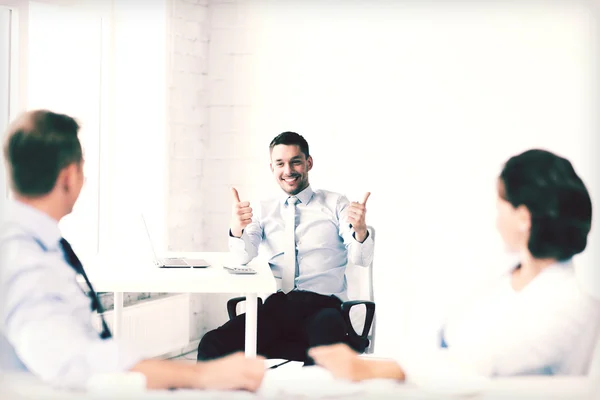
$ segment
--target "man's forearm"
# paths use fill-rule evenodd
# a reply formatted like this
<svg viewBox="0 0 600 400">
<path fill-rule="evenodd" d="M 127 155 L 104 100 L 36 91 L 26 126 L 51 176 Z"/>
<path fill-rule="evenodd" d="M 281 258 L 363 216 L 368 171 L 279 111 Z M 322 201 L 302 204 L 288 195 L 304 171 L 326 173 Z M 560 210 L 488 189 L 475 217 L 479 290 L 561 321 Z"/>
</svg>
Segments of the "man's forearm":
<svg viewBox="0 0 600 400">
<path fill-rule="evenodd" d="M 401 381 L 405 381 L 405 374 L 401 367 L 393 360 L 363 360 L 366 364 L 371 379 L 393 379 Z"/>
<path fill-rule="evenodd" d="M 373 241 L 370 234 L 368 230 L 367 230 L 364 238 L 359 236 L 359 232 L 353 232 L 352 235 L 353 235 L 348 246 L 348 261 L 353 264 L 367 267 L 371 264 L 373 257 Z M 362 242 L 358 240 L 362 238 Z"/>
<path fill-rule="evenodd" d="M 235 262 L 240 262 L 238 263 L 244 264 L 248 263 L 258 255 L 258 244 L 253 244 L 257 240 L 254 235 L 250 235 L 246 232 L 242 231 L 239 238 L 234 235 L 238 232 L 233 232 L 230 228 L 229 235 L 229 247 L 230 253 L 234 255 Z"/>
</svg>

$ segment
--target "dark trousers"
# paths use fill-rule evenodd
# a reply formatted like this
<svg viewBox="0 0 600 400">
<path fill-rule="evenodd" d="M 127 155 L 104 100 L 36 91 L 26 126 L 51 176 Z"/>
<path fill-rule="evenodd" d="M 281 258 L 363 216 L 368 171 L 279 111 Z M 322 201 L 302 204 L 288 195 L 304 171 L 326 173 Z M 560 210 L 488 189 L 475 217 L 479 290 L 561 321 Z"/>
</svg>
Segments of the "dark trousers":
<svg viewBox="0 0 600 400">
<path fill-rule="evenodd" d="M 341 311 L 341 302 L 336 296 L 326 296 L 306 291 L 293 291 L 287 294 L 278 292 L 268 297 L 264 304 L 258 308 L 257 327 L 257 354 L 273 358 L 288 358 L 285 350 L 292 346 L 299 349 L 304 358 L 305 364 L 309 365 L 313 362 L 306 354 L 308 348 L 316 346 L 343 342 L 346 335 L 346 326 Z M 245 347 L 245 314 L 241 314 L 220 327 L 205 334 L 200 342 L 198 350 L 198 361 L 214 359 L 239 351 L 243 351 Z M 278 355 L 279 349 L 283 349 L 282 354 Z"/>
</svg>

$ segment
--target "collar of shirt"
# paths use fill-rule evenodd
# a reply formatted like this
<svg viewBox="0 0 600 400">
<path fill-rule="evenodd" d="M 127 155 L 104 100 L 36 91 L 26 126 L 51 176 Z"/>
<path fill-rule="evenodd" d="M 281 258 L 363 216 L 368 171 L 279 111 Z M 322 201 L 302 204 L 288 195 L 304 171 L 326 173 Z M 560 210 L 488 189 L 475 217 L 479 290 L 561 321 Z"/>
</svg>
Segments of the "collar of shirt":
<svg viewBox="0 0 600 400">
<path fill-rule="evenodd" d="M 533 282 L 539 277 L 547 274 L 560 273 L 566 271 L 574 271 L 574 267 L 573 258 L 562 260 L 558 260 L 553 263 L 542 269 L 539 273 L 532 281 Z M 520 262 L 516 264 L 511 264 L 510 268 L 505 275 L 510 276 L 516 269 L 520 267 Z"/>
<path fill-rule="evenodd" d="M 33 207 L 18 201 L 14 200 L 10 202 L 8 207 L 9 211 L 7 220 L 15 222 L 28 233 L 32 236 L 40 240 L 43 245 L 49 250 L 59 249 L 59 243 L 62 236 L 57 222 L 45 213 Z"/>
<path fill-rule="evenodd" d="M 573 269 L 574 267 L 573 261 L 572 258 L 570 258 L 563 260 L 559 260 L 554 263 L 546 268 L 545 270 L 552 268 L 553 269 L 557 268 L 560 269 Z M 542 272 L 544 271 L 543 269 Z"/>
<path fill-rule="evenodd" d="M 300 204 L 301 203 L 307 205 L 313 197 L 314 193 L 310 185 L 302 191 L 296 195 L 294 196 L 298 198 Z M 287 199 L 292 196 L 288 195 L 290 194 L 284 193 L 285 194 L 281 196 L 281 204 L 284 206 L 288 205 L 287 204 Z"/>
</svg>

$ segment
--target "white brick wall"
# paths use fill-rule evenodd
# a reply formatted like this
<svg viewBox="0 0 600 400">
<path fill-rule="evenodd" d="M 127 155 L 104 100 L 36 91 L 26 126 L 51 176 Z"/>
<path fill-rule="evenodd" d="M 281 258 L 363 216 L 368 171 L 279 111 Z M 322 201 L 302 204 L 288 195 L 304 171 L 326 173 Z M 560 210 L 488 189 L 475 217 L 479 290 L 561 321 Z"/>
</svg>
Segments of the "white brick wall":
<svg viewBox="0 0 600 400">
<path fill-rule="evenodd" d="M 168 78 L 168 110 L 169 182 L 167 205 L 167 249 L 172 250 L 202 250 L 205 228 L 201 190 L 204 171 L 203 161 L 208 124 L 208 98 L 207 83 L 209 32 L 207 1 L 175 0 L 168 0 L 169 17 L 168 22 L 169 63 Z M 190 296 L 190 340 L 199 339 L 205 331 L 205 311 L 211 307 L 205 303 L 211 299 L 204 295 L 194 294 Z"/>
<path fill-rule="evenodd" d="M 248 63 L 249 53 L 244 30 L 244 9 L 237 1 L 196 1 L 170 0 L 169 36 L 170 54 L 168 114 L 169 140 L 169 189 L 167 217 L 167 248 L 176 251 L 227 251 L 226 233 L 230 215 L 230 204 L 222 200 L 229 198 L 229 189 L 232 183 L 242 187 L 257 160 L 243 161 L 254 147 L 253 137 L 246 131 L 251 117 L 250 99 L 246 85 L 239 78 L 245 76 L 244 68 Z M 204 332 L 221 324 L 226 320 L 225 302 L 237 294 L 192 295 L 191 340 L 200 338 Z M 250 166 L 241 168 L 245 163 Z"/>
<path fill-rule="evenodd" d="M 168 73 L 169 96 L 168 101 L 169 191 L 167 211 L 167 249 L 172 250 L 200 250 L 202 245 L 201 229 L 203 225 L 201 187 L 204 170 L 202 161 L 205 151 L 205 140 L 208 127 L 207 111 L 208 99 L 207 85 L 209 30 L 207 1 L 170 0 L 170 13 L 168 38 L 170 46 L 170 67 Z"/>
<path fill-rule="evenodd" d="M 249 76 L 246 70 L 251 58 L 251 48 L 249 44 L 245 2 L 230 1 L 192 2 L 172 0 L 170 39 L 172 49 L 171 58 L 169 113 L 170 141 L 170 182 L 168 217 L 168 248 L 173 250 L 222 251 L 227 250 L 226 231 L 229 219 L 230 205 L 222 200 L 232 184 L 243 184 L 251 172 L 256 160 L 245 161 L 249 154 L 259 154 L 254 137 L 248 129 L 251 118 L 251 92 L 248 88 Z M 261 143 L 263 156 L 265 145 Z"/>
<path fill-rule="evenodd" d="M 408 326 L 423 327 L 434 322 L 444 301 L 442 293 L 461 286 L 446 284 L 459 276 L 477 276 L 495 255 L 497 237 L 493 227 L 493 183 L 505 158 L 530 146 L 546 147 L 573 159 L 594 193 L 591 154 L 581 144 L 591 141 L 590 84 L 596 59 L 580 43 L 590 44 L 584 12 L 568 5 L 514 5 L 491 1 L 479 7 L 462 2 L 367 2 L 299 2 L 263 2 L 248 0 L 213 1 L 198 3 L 173 0 L 171 38 L 173 46 L 170 116 L 170 183 L 168 221 L 168 247 L 175 250 L 223 251 L 227 249 L 226 234 L 230 212 L 229 187 L 235 185 L 244 199 L 251 199 L 276 189 L 268 169 L 268 143 L 276 133 L 292 129 L 304 134 L 312 147 L 316 163 L 310 179 L 314 186 L 345 192 L 354 199 L 371 190 L 369 221 L 378 228 L 375 282 L 378 307 L 382 349 L 394 343 L 399 319 L 397 294 L 402 293 L 404 304 L 415 304 L 405 321 Z M 204 296 L 200 302 L 205 308 L 202 332 L 225 321 L 225 296 Z M 430 276 L 445 284 L 435 288 Z"/>
</svg>

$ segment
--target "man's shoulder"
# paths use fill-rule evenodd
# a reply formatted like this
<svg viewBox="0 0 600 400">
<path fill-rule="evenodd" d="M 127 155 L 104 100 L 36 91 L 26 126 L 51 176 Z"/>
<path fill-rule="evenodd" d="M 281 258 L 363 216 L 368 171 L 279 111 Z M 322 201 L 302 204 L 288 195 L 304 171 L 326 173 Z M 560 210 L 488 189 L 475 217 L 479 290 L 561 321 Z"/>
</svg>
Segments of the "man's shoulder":
<svg viewBox="0 0 600 400">
<path fill-rule="evenodd" d="M 342 194 L 334 191 L 320 188 L 316 189 L 313 189 L 314 194 L 324 195 L 329 196 L 342 196 Z"/>
<path fill-rule="evenodd" d="M 333 200 L 338 201 L 341 199 L 347 199 L 347 198 L 344 194 L 337 192 L 329 190 L 323 189 L 314 189 L 313 192 L 313 196 L 328 200 Z"/>
<path fill-rule="evenodd" d="M 348 198 L 344 195 L 340 193 L 328 190 L 322 189 L 314 190 L 313 199 L 317 202 L 324 205 L 332 211 L 339 212 L 345 207 L 349 204 Z"/>
<path fill-rule="evenodd" d="M 18 221 L 12 220 L 5 220 L 2 224 L 0 228 L 0 245 L 19 243 L 35 242 L 33 235 L 22 225 Z"/>
<path fill-rule="evenodd" d="M 0 233 L 0 261 L 3 279 L 13 274 L 22 272 L 26 269 L 34 266 L 40 260 L 45 259 L 46 253 L 40 243 L 29 233 L 21 227 L 16 225 L 11 227 L 3 226 Z"/>
<path fill-rule="evenodd" d="M 252 199 L 250 200 L 251 206 L 252 207 L 257 207 L 266 208 L 276 206 L 281 202 L 281 198 L 273 195 L 271 196 L 262 198 Z"/>
</svg>

